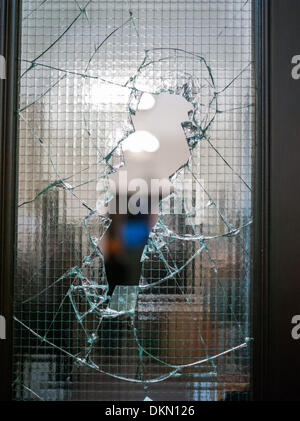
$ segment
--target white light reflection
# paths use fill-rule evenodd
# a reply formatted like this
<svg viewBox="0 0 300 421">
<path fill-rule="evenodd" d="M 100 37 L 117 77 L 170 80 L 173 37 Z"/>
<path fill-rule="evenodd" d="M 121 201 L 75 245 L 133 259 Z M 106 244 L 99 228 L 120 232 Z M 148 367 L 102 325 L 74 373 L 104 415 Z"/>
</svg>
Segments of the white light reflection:
<svg viewBox="0 0 300 421">
<path fill-rule="evenodd" d="M 143 111 L 145 110 L 149 110 L 153 108 L 155 104 L 155 99 L 153 95 L 148 93 L 144 93 L 141 97 L 138 107 L 138 110 Z"/>
<path fill-rule="evenodd" d="M 160 146 L 158 139 L 154 135 L 149 132 L 145 131 L 135 131 L 122 142 L 122 147 L 124 151 L 129 151 L 134 153 L 145 152 L 154 152 L 158 150 Z"/>
</svg>

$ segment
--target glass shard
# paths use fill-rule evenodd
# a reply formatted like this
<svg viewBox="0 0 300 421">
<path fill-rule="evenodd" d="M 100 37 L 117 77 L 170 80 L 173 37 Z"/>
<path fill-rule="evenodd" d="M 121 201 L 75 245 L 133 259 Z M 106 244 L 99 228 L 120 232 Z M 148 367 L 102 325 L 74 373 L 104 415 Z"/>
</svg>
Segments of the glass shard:
<svg viewBox="0 0 300 421">
<path fill-rule="evenodd" d="M 248 394 L 250 373 L 249 332 L 249 282 L 251 275 L 251 193 L 253 142 L 254 98 L 252 48 L 252 3 L 243 0 L 221 1 L 82 1 L 77 0 L 47 1 L 23 0 L 23 7 L 19 121 L 19 187 L 17 273 L 15 281 L 14 399 L 25 400 L 206 400 L 226 400 L 233 391 L 242 399 Z M 189 153 L 188 160 L 168 176 L 173 190 L 160 201 L 157 221 L 152 225 L 141 257 L 141 270 L 134 285 L 126 284 L 125 273 L 119 264 L 118 280 L 114 288 L 109 282 L 105 247 L 112 218 L 101 210 L 108 207 L 114 196 L 110 181 L 126 163 L 123 147 L 127 138 L 135 132 L 134 118 L 145 106 L 145 94 L 156 98 L 162 94 L 182 96 L 190 108 L 181 124 Z M 120 249 L 111 239 L 107 247 L 120 255 Z M 132 224 L 129 239 L 138 235 Z M 167 151 L 161 159 L 166 161 L 170 158 Z"/>
</svg>

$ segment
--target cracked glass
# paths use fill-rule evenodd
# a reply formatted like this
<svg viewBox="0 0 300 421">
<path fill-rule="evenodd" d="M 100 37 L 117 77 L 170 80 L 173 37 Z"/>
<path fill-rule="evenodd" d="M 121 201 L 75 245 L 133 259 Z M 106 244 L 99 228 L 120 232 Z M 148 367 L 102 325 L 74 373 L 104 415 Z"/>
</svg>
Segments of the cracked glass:
<svg viewBox="0 0 300 421">
<path fill-rule="evenodd" d="M 252 2 L 243 0 L 185 0 L 137 1 L 23 0 L 20 72 L 18 175 L 17 272 L 14 283 L 14 397 L 20 400 L 246 400 L 250 389 L 250 311 L 251 245 L 254 99 L 252 40 Z M 189 157 L 170 175 L 171 193 L 161 198 L 155 222 L 151 225 L 140 258 L 140 270 L 134 281 L 128 284 L 120 269 L 116 285 L 110 284 L 102 243 L 107 237 L 113 219 L 106 211 L 115 195 L 110 182 L 126 164 L 125 142 L 135 131 L 134 119 L 144 98 L 149 94 L 157 98 L 164 94 L 180 96 L 189 104 L 186 118 L 180 122 Z M 136 238 L 135 231 L 130 231 L 129 239 Z"/>
</svg>

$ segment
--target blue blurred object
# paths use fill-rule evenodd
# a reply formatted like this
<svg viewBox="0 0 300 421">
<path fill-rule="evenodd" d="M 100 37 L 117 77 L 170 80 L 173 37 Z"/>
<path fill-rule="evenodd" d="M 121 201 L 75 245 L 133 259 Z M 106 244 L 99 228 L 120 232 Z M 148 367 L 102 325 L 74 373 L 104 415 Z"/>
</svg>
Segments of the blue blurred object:
<svg viewBox="0 0 300 421">
<path fill-rule="evenodd" d="M 122 228 L 122 235 L 125 246 L 131 248 L 137 248 L 141 247 L 145 245 L 147 241 L 149 233 L 149 227 L 148 220 L 144 219 L 130 220 L 129 218 L 124 224 Z"/>
</svg>

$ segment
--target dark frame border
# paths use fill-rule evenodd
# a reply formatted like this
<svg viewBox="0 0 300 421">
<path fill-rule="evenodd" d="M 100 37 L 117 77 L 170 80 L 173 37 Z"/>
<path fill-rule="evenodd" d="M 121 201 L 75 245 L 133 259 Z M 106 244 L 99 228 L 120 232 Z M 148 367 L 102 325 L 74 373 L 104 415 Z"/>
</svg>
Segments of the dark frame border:
<svg viewBox="0 0 300 421">
<path fill-rule="evenodd" d="M 254 339 L 251 356 L 252 366 L 251 378 L 252 400 L 264 400 L 264 395 L 266 372 L 266 361 L 268 353 L 268 338 L 269 278 L 268 261 L 269 239 L 269 157 L 269 47 L 270 40 L 269 31 L 269 0 L 253 0 L 254 5 L 253 10 L 254 33 L 253 33 L 255 72 L 256 104 L 255 131 L 255 162 L 253 204 L 254 225 L 252 246 L 253 250 L 252 299 L 251 307 L 252 317 L 251 335 Z"/>
<path fill-rule="evenodd" d="M 256 81 L 257 85 L 257 139 L 256 174 L 254 210 L 255 218 L 254 243 L 254 275 L 252 285 L 253 298 L 252 319 L 252 334 L 255 339 L 253 344 L 252 399 L 257 400 L 300 401 L 299 384 L 300 363 L 299 354 L 300 339 L 292 338 L 292 317 L 300 314 L 300 289 L 299 285 L 300 269 L 300 226 L 299 167 L 300 145 L 299 103 L 300 97 L 300 80 L 292 76 L 292 57 L 300 54 L 300 46 L 299 42 L 300 30 L 298 19 L 300 11 L 300 0 L 274 0 L 270 1 L 262 0 L 260 7 L 261 18 L 258 15 L 258 25 L 255 32 L 255 40 L 257 47 L 256 63 L 257 67 Z"/>
<path fill-rule="evenodd" d="M 16 212 L 17 182 L 17 136 L 18 120 L 17 116 L 18 100 L 18 79 L 20 36 L 20 22 L 21 0 L 0 0 L 0 54 L 4 56 L 6 61 L 6 80 L 0 80 L 0 173 L 1 180 L 0 213 L 0 268 L 1 272 L 0 295 L 0 314 L 6 318 L 6 340 L 0 340 L 1 355 L 0 360 L 0 371 L 1 375 L 0 388 L 0 401 L 7 401 L 12 399 L 12 324 L 13 287 L 16 237 Z"/>
<path fill-rule="evenodd" d="M 12 319 L 14 263 L 16 232 L 16 213 L 15 206 L 17 194 L 16 188 L 17 182 L 17 133 L 18 123 L 17 119 L 18 93 L 17 85 L 18 76 L 19 40 L 21 28 L 20 22 L 21 8 L 21 0 L 0 0 L 0 53 L 6 58 L 7 70 L 7 80 L 0 80 L 0 168 L 1 185 L 0 210 L 0 235 L 1 239 L 0 262 L 1 275 L 0 292 L 0 314 L 6 316 L 7 339 L 0 342 L 1 351 L 0 364 L 1 379 L 0 386 L 0 401 L 11 400 L 12 396 L 11 382 L 12 378 Z M 253 0 L 253 8 L 254 34 L 253 38 L 254 46 L 254 56 L 256 72 L 256 126 L 255 130 L 256 146 L 256 164 L 255 177 L 254 212 L 256 216 L 254 224 L 254 272 L 252 282 L 252 335 L 255 339 L 252 349 L 252 400 L 262 400 L 264 396 L 268 350 L 268 334 L 269 282 L 268 278 L 269 218 L 269 102 L 269 13 L 268 0 Z"/>
</svg>

